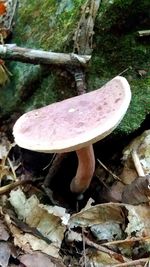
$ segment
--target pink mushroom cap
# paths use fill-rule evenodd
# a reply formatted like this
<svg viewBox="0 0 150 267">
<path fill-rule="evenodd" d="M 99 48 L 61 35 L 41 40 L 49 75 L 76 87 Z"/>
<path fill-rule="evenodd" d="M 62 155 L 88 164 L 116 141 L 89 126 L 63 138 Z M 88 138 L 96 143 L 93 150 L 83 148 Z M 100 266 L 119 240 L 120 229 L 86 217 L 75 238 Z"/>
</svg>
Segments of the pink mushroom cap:
<svg viewBox="0 0 150 267">
<path fill-rule="evenodd" d="M 26 113 L 19 118 L 15 124 L 13 130 L 15 141 L 19 146 L 30 150 L 48 153 L 63 152 L 67 152 L 76 150 L 94 143 L 102 139 L 113 131 L 117 126 L 125 114 L 129 105 L 131 98 L 131 94 L 130 87 L 125 77 L 117 76 L 102 87 L 94 91 L 58 102 L 49 105 Z"/>
</svg>

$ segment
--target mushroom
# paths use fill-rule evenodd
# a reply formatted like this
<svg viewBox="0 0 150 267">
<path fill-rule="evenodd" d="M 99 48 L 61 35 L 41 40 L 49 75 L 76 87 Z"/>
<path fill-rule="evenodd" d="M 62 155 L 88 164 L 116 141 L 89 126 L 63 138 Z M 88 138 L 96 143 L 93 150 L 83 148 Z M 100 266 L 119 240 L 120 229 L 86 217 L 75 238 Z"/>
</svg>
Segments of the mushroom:
<svg viewBox="0 0 150 267">
<path fill-rule="evenodd" d="M 34 151 L 49 153 L 58 153 L 76 151 L 78 159 L 78 166 L 76 174 L 71 183 L 70 188 L 72 192 L 78 193 L 82 193 L 89 187 L 95 168 L 95 158 L 92 144 L 102 139 L 113 131 L 118 125 L 125 114 L 129 105 L 131 98 L 131 94 L 130 87 L 127 81 L 124 77 L 118 76 L 114 78 L 101 88 L 91 92 L 64 100 L 26 113 L 19 118 L 15 124 L 13 130 L 15 141 L 20 147 Z"/>
</svg>

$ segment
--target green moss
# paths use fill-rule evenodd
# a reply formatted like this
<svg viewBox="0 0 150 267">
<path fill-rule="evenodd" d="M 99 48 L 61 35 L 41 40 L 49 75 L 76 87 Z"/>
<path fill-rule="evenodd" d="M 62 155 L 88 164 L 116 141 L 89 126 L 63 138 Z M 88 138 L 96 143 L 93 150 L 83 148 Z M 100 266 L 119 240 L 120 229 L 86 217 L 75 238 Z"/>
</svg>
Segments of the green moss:
<svg viewBox="0 0 150 267">
<path fill-rule="evenodd" d="M 150 113 L 150 80 L 149 78 L 145 79 L 141 78 L 140 80 L 134 80 L 130 82 L 131 87 L 132 91 L 132 99 L 131 104 L 127 113 L 124 119 L 120 125 L 118 130 L 124 132 L 128 133 L 136 129 L 138 129 L 148 113 Z"/>
<path fill-rule="evenodd" d="M 86 0 L 49 0 L 44 1 L 38 0 L 29 1 L 25 0 L 20 0 L 18 11 L 16 17 L 15 28 L 14 26 L 12 43 L 16 43 L 18 46 L 55 51 L 59 51 L 63 52 L 68 45 L 69 40 L 72 40 L 73 32 L 75 26 L 78 22 L 77 17 L 80 13 L 80 7 Z M 56 94 L 59 98 L 57 91 L 57 82 L 59 79 L 59 74 L 55 74 L 51 75 L 51 70 L 45 78 L 45 73 L 41 70 L 40 66 L 36 66 L 29 64 L 15 62 L 6 64 L 8 68 L 12 73 L 12 77 L 10 77 L 10 82 L 1 90 L 0 99 L 0 117 L 11 112 L 14 110 L 23 111 L 30 108 L 50 103 L 56 101 Z M 72 53 L 72 45 L 70 49 Z M 67 84 L 65 87 L 67 91 Z"/>
<path fill-rule="evenodd" d="M 18 110 L 16 111 L 22 110 L 22 100 L 25 99 L 28 94 L 30 95 L 33 90 L 37 88 L 33 87 L 36 86 L 37 76 L 39 81 L 41 75 L 41 71 L 39 66 L 35 66 L 30 64 L 26 64 L 18 62 L 16 63 L 12 62 L 7 65 L 7 67 L 12 74 L 9 78 L 9 81 L 5 87 L 1 89 L 0 100 L 0 117 L 1 117 L 6 114 L 10 113 L 14 110 Z"/>
<path fill-rule="evenodd" d="M 88 75 L 88 87 L 92 90 L 101 86 L 116 75 L 120 74 L 123 70 L 127 69 L 129 70 L 122 75 L 126 77 L 130 84 L 132 92 L 132 100 L 128 111 L 117 131 L 129 133 L 139 128 L 146 116 L 150 111 L 150 72 L 149 68 L 150 56 L 150 47 L 148 39 L 140 39 L 137 35 L 137 30 L 147 28 L 150 16 L 149 12 L 150 6 L 150 2 L 146 0 L 142 1 L 137 6 L 135 1 L 122 1 L 116 0 L 114 5 L 110 4 L 110 1 L 107 1 L 107 12 L 103 13 L 103 18 L 101 15 L 101 10 L 99 13 L 96 26 L 95 45 L 96 49 L 94 51 L 90 71 Z M 144 70 L 143 76 L 140 75 L 140 70 Z"/>
<path fill-rule="evenodd" d="M 22 1 L 18 14 L 18 19 L 16 25 L 15 31 L 14 32 L 16 41 L 18 45 L 23 45 L 42 49 L 47 50 L 59 51 L 63 51 L 65 45 L 67 41 L 69 41 L 74 29 L 77 22 L 77 16 L 80 11 L 81 4 L 85 2 L 85 0 L 68 0 L 70 1 L 65 0 L 61 1 L 52 0 L 48 1 L 49 0 L 43 1 L 39 0 L 33 1 Z M 20 29 L 25 29 L 21 32 Z"/>
<path fill-rule="evenodd" d="M 56 101 L 57 101 L 57 96 L 56 92 L 53 87 L 53 83 L 54 85 L 56 82 L 56 76 L 52 74 L 47 78 L 47 77 L 43 79 L 40 85 L 37 90 L 33 93 L 32 97 L 26 102 L 23 103 L 25 110 L 32 110 L 32 109 L 41 107 L 47 105 Z"/>
</svg>

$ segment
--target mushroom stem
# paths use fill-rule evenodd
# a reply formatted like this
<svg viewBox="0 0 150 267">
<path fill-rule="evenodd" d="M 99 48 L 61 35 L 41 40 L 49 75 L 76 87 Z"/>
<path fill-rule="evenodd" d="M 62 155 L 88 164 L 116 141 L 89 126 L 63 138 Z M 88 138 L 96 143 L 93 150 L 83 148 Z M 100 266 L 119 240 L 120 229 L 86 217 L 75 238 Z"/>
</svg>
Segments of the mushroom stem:
<svg viewBox="0 0 150 267">
<path fill-rule="evenodd" d="M 83 148 L 76 151 L 78 158 L 78 166 L 76 174 L 71 183 L 70 186 L 71 191 L 75 193 L 83 193 L 89 187 L 95 168 L 95 158 L 92 144 L 88 146 Z"/>
</svg>

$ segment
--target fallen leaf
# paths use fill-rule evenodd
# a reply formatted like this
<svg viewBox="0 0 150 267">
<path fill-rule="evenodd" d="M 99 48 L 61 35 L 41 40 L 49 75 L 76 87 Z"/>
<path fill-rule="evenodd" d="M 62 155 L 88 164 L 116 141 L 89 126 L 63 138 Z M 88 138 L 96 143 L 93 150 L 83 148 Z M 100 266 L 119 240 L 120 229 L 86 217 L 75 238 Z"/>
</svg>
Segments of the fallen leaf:
<svg viewBox="0 0 150 267">
<path fill-rule="evenodd" d="M 14 170 L 12 165 L 11 168 L 9 162 L 8 157 L 9 152 L 14 145 L 15 144 L 11 144 L 7 138 L 0 133 L 0 139 L 1 137 L 0 146 L 0 180 L 4 178 L 6 175 L 6 178 L 8 178 L 12 180 L 14 179 Z"/>
<path fill-rule="evenodd" d="M 123 263 L 124 261 L 122 256 L 116 253 L 114 253 L 112 252 L 111 254 L 96 250 L 97 249 L 91 249 L 91 248 L 86 250 L 86 262 L 88 262 L 88 267 L 103 267 L 114 266 L 120 263 Z M 83 263 L 84 265 L 84 259 L 82 256 L 81 263 L 81 267 Z"/>
<path fill-rule="evenodd" d="M 9 246 L 8 243 L 4 242 L 0 242 L 0 266 L 5 267 L 9 266 L 8 265 L 9 260 L 11 251 Z"/>
<path fill-rule="evenodd" d="M 133 236 L 140 237 L 150 237 L 150 210 L 149 206 L 140 205 L 136 206 L 129 205 L 125 205 L 125 206 L 128 211 L 128 220 L 129 222 L 125 231 L 128 235 L 129 237 L 135 235 Z"/>
<path fill-rule="evenodd" d="M 20 256 L 20 260 L 25 266 L 30 267 L 44 267 L 42 266 L 47 267 L 65 267 L 65 265 L 59 261 L 55 259 L 53 259 L 44 254 L 39 252 L 35 252 L 36 253 L 29 254 L 27 254 Z"/>
<path fill-rule="evenodd" d="M 9 234 L 7 229 L 2 220 L 0 220 L 0 240 L 7 241 L 9 237 Z"/>
<path fill-rule="evenodd" d="M 107 204 L 102 204 L 96 205 L 88 209 L 85 209 L 76 214 L 72 215 L 69 221 L 69 224 L 70 228 L 81 226 L 79 227 L 89 227 L 96 224 L 100 224 L 108 222 L 113 223 L 120 223 L 118 224 L 124 223 L 124 218 L 121 207 L 117 205 L 114 204 L 116 203 L 105 203 Z"/>
<path fill-rule="evenodd" d="M 16 228 L 10 224 L 9 227 L 13 233 L 15 245 L 19 246 L 25 251 L 29 253 L 33 250 L 38 250 L 55 257 L 59 257 L 58 253 L 62 243 L 66 229 L 66 225 L 70 216 L 71 215 L 67 214 L 65 209 L 61 207 L 55 206 L 54 207 L 46 205 L 40 204 L 36 196 L 34 195 L 27 199 L 25 195 L 20 189 L 10 191 L 10 196 L 9 200 L 11 204 L 14 208 L 19 219 L 24 221 L 28 225 L 33 228 L 37 229 L 42 235 L 48 239 L 52 243 L 50 245 L 42 239 L 38 238 L 31 234 L 27 233 L 23 234 L 18 228 Z"/>
<path fill-rule="evenodd" d="M 123 153 L 123 158 L 122 158 L 124 166 L 123 173 L 122 171 L 121 177 L 125 184 L 129 184 L 138 176 L 133 162 L 132 153 L 135 150 L 137 154 L 141 165 L 145 174 L 145 175 L 149 175 L 150 171 L 150 130 L 146 130 L 139 136 L 134 139 L 133 140 L 128 146 L 124 148 Z"/>
<path fill-rule="evenodd" d="M 40 204 L 39 201 L 35 195 L 33 195 L 28 199 L 26 199 L 26 197 L 23 192 L 19 189 L 17 190 L 13 190 L 11 191 L 9 200 L 11 204 L 14 208 L 19 218 L 26 222 L 29 226 L 37 228 L 43 235 L 53 242 L 56 247 L 60 247 L 61 245 L 62 240 L 64 237 L 64 233 L 66 229 L 66 227 L 63 223 L 62 214 L 62 209 L 63 211 L 63 216 L 65 213 L 65 209 L 58 207 L 51 207 L 45 206 Z M 58 209 L 60 212 L 60 217 L 53 214 L 58 214 Z"/>
<path fill-rule="evenodd" d="M 150 175 L 147 175 L 143 177 L 139 177 L 134 180 L 131 184 L 125 186 L 122 195 L 122 202 L 125 203 L 131 204 L 135 205 L 144 203 L 145 202 L 149 202 L 150 192 L 150 187 L 149 189 L 150 183 Z"/>
<path fill-rule="evenodd" d="M 48 244 L 44 241 L 36 237 L 31 234 L 24 233 L 19 229 L 15 226 L 13 224 L 9 223 L 9 228 L 14 238 L 14 245 L 20 248 L 27 253 L 33 253 L 33 251 L 40 251 L 56 258 L 59 258 L 59 248 L 54 246 L 53 244 Z"/>
<path fill-rule="evenodd" d="M 105 242 L 106 240 L 109 241 L 122 239 L 123 233 L 122 235 L 122 230 L 119 224 L 114 222 L 105 222 L 107 223 L 98 224 L 91 226 L 90 231 L 91 229 L 92 234 L 96 237 L 97 240 L 102 241 L 104 240 Z"/>
</svg>

